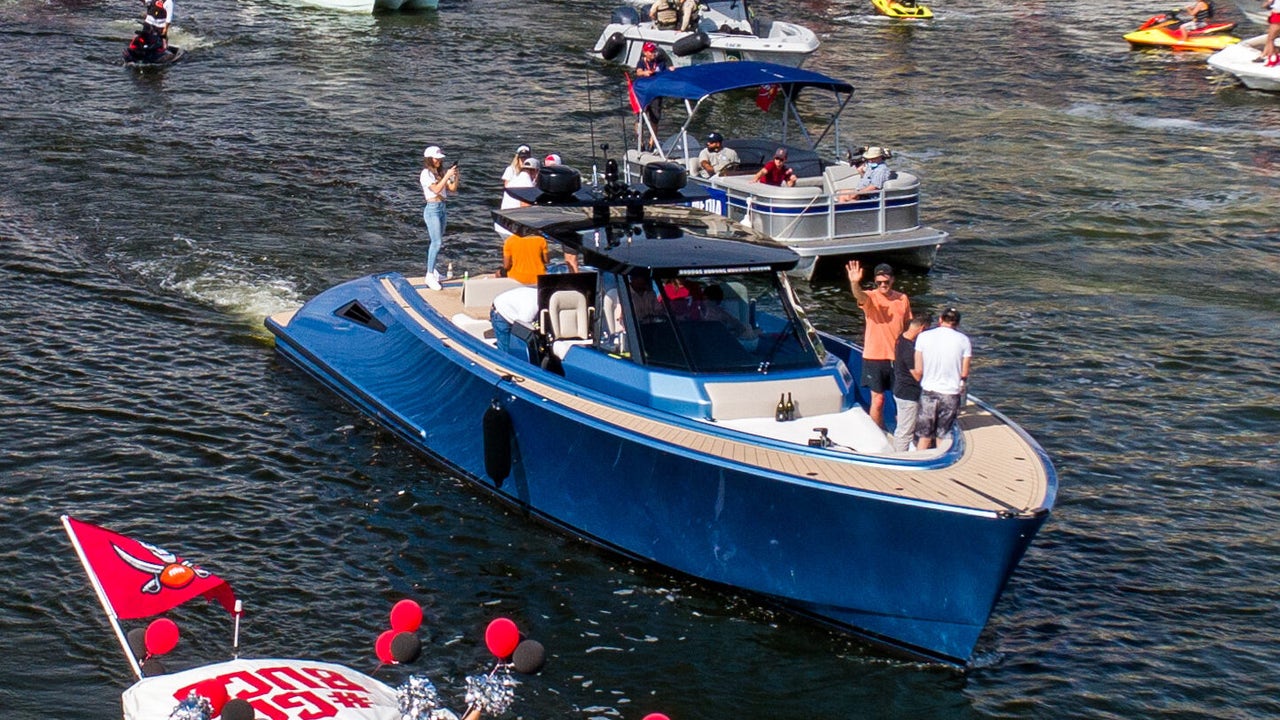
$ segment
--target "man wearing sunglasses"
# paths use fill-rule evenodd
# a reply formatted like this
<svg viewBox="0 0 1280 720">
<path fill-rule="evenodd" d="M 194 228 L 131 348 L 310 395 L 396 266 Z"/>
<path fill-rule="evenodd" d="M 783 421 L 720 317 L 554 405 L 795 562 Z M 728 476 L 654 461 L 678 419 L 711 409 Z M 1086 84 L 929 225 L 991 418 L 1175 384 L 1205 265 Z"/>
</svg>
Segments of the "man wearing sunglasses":
<svg viewBox="0 0 1280 720">
<path fill-rule="evenodd" d="M 883 414 L 885 393 L 893 390 L 893 362 L 897 340 L 912 318 L 909 296 L 893 289 L 894 277 L 892 266 L 882 263 L 876 266 L 873 271 L 874 289 L 864 290 L 862 286 L 863 269 L 859 260 L 850 260 L 846 267 L 854 299 L 865 314 L 865 327 L 861 378 L 863 385 L 869 388 L 871 395 L 869 416 L 879 427 L 884 428 Z"/>
</svg>

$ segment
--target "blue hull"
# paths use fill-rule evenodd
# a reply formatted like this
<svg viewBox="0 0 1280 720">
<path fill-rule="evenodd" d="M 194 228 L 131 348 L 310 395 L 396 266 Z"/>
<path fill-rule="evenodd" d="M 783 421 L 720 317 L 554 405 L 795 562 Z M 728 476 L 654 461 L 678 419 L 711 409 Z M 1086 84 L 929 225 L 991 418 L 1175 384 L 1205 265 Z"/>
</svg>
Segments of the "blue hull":
<svg viewBox="0 0 1280 720">
<path fill-rule="evenodd" d="M 569 532 L 626 555 L 715 583 L 746 590 L 913 656 L 964 665 L 1014 568 L 1049 512 L 1029 514 L 995 513 L 877 494 L 775 472 L 667 443 L 638 431 L 580 413 L 527 387 L 535 383 L 665 423 L 672 417 L 591 392 L 531 365 L 519 366 L 434 313 L 401 276 L 390 274 L 358 279 L 321 294 L 283 323 L 267 319 L 280 353 L 418 449 L 504 499 Z M 496 397 L 512 419 L 511 475 L 498 484 L 487 475 L 482 417 Z M 357 298 L 386 329 L 378 332 L 338 316 L 335 311 Z M 513 368 L 534 383 L 515 383 L 459 352 L 459 348 Z M 419 314 L 438 326 L 435 334 L 424 327 L 380 286 L 387 277 Z"/>
</svg>

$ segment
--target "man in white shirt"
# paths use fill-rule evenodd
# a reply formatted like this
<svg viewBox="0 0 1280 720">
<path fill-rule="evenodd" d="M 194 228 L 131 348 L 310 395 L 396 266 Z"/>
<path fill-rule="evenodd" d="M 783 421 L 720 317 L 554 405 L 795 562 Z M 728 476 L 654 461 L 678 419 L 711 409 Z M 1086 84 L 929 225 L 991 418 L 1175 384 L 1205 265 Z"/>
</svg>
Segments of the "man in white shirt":
<svg viewBox="0 0 1280 720">
<path fill-rule="evenodd" d="M 517 322 L 531 324 L 538 315 L 538 291 L 536 287 L 524 286 L 508 290 L 495 297 L 490 313 L 490 319 L 494 332 L 497 349 L 505 353 L 510 342 L 512 324 Z"/>
<path fill-rule="evenodd" d="M 960 321 L 960 313 L 952 306 L 941 312 L 939 326 L 921 333 L 915 341 L 915 359 L 912 374 L 920 383 L 922 391 L 916 429 L 918 450 L 928 450 L 936 446 L 937 439 L 950 433 L 960 410 L 960 402 L 965 391 L 970 370 L 972 349 L 969 338 L 956 329 Z"/>
<path fill-rule="evenodd" d="M 704 178 L 721 174 L 726 167 L 739 164 L 740 160 L 738 154 L 731 148 L 724 148 L 723 143 L 723 136 L 717 132 L 711 132 L 707 137 L 705 146 L 699 154 L 699 175 Z"/>
</svg>

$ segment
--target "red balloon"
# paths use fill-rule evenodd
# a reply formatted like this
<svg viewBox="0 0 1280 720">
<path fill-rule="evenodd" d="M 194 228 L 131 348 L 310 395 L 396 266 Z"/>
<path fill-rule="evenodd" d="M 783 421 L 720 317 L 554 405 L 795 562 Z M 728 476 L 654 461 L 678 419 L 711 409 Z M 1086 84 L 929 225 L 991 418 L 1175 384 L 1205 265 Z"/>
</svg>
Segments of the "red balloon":
<svg viewBox="0 0 1280 720">
<path fill-rule="evenodd" d="M 224 681 L 216 679 L 208 679 L 197 684 L 194 689 L 197 695 L 205 698 L 209 701 L 212 708 L 212 716 L 216 716 L 220 714 L 223 707 L 229 699 Z"/>
<path fill-rule="evenodd" d="M 173 650 L 179 640 L 179 628 L 173 621 L 166 618 L 161 618 L 150 623 L 145 632 L 145 646 L 150 655 L 163 655 Z"/>
<path fill-rule="evenodd" d="M 645 716 L 642 720 L 669 720 L 668 716 L 664 714 L 660 713 L 652 713 Z"/>
<path fill-rule="evenodd" d="M 514 622 L 506 618 L 497 618 L 488 625 L 485 635 L 486 644 L 491 653 L 499 659 L 506 658 L 512 654 L 519 643 L 519 631 Z"/>
<path fill-rule="evenodd" d="M 390 614 L 391 626 L 394 630 L 405 632 L 417 632 L 423 620 L 423 612 L 421 606 L 416 602 L 410 599 L 402 599 L 393 606 Z"/>
<path fill-rule="evenodd" d="M 378 658 L 383 664 L 396 664 L 391 651 L 391 643 L 398 631 L 393 629 L 382 632 L 377 639 L 375 645 L 375 651 Z"/>
</svg>

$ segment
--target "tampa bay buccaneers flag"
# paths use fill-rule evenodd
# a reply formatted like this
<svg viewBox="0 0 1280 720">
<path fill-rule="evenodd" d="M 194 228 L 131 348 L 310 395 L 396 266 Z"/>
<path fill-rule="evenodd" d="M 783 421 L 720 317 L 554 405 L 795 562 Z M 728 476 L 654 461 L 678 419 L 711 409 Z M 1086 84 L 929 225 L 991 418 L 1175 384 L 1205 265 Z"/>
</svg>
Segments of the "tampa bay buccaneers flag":
<svg viewBox="0 0 1280 720">
<path fill-rule="evenodd" d="M 638 114 L 641 112 L 642 108 L 634 89 L 633 79 L 630 73 L 624 73 L 627 81 L 628 96 L 631 110 L 633 114 Z"/>
<path fill-rule="evenodd" d="M 156 546 L 123 536 L 95 525 L 62 516 L 64 526 L 105 608 L 114 617 L 122 619 L 144 618 L 163 613 L 198 596 L 217 601 L 229 612 L 235 613 L 235 596 L 230 586 L 223 580 L 194 564 Z"/>
</svg>

